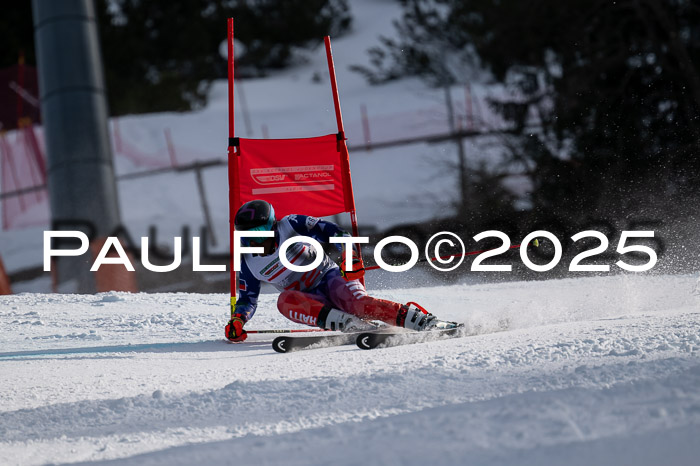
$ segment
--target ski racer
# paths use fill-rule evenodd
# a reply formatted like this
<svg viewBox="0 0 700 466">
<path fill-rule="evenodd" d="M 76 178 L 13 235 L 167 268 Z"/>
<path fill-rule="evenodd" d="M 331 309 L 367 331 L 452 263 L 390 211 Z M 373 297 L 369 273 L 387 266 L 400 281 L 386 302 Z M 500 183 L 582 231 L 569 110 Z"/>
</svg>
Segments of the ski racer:
<svg viewBox="0 0 700 466">
<path fill-rule="evenodd" d="M 274 237 L 243 237 L 240 242 L 244 246 L 258 246 L 264 248 L 264 254 L 242 253 L 241 269 L 238 275 L 239 294 L 232 317 L 225 329 L 226 338 L 234 342 L 240 342 L 248 338 L 243 326 L 254 316 L 262 281 L 272 284 L 281 292 L 277 304 L 279 311 L 292 321 L 329 330 L 352 331 L 362 331 L 376 327 L 368 321 L 376 320 L 391 325 L 419 331 L 440 328 L 454 328 L 457 323 L 441 321 L 421 307 L 414 303 L 402 304 L 369 296 L 359 280 L 364 274 L 364 268 L 355 249 L 353 252 L 353 265 L 346 273 L 325 254 L 319 266 L 307 272 L 297 272 L 287 268 L 280 261 L 278 251 L 281 244 L 290 237 L 303 236 L 312 238 L 322 243 L 328 243 L 332 237 L 351 236 L 333 223 L 310 216 L 298 215 L 288 215 L 277 221 L 271 204 L 262 200 L 254 200 L 244 204 L 238 211 L 233 222 L 237 231 L 274 231 Z M 296 242 L 289 247 L 286 254 L 289 262 L 297 266 L 310 265 L 316 258 L 315 248 L 303 242 Z M 341 249 L 342 244 L 334 244 Z"/>
</svg>

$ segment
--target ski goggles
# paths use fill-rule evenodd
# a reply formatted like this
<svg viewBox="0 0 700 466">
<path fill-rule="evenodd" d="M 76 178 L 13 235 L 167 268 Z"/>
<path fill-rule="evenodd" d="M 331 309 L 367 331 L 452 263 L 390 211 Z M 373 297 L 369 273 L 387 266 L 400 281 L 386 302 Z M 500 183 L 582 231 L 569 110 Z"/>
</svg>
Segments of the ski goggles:
<svg viewBox="0 0 700 466">
<path fill-rule="evenodd" d="M 266 240 L 270 238 L 261 236 L 259 237 L 241 237 L 240 240 L 241 245 L 245 247 L 251 246 L 257 246 L 261 244 Z M 267 230 L 257 229 L 246 230 L 249 231 L 265 231 Z"/>
<path fill-rule="evenodd" d="M 241 237 L 241 245 L 247 247 L 253 245 L 259 245 L 270 237 L 257 236 L 259 237 Z M 272 231 L 275 221 L 274 214 L 270 216 L 270 217 L 266 223 L 257 227 L 255 227 L 245 231 L 251 232 L 264 231 Z"/>
</svg>

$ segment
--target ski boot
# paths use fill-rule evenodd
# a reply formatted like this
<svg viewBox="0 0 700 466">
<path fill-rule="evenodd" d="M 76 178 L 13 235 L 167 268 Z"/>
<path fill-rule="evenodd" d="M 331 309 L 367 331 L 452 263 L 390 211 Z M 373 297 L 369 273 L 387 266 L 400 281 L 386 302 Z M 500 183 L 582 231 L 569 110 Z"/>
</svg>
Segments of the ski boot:
<svg viewBox="0 0 700 466">
<path fill-rule="evenodd" d="M 362 332 L 376 329 L 377 326 L 369 322 L 367 322 L 353 315 L 329 306 L 324 306 L 320 311 L 316 322 L 317 326 L 326 330 L 340 331 L 345 333 L 354 332 Z"/>
<path fill-rule="evenodd" d="M 455 322 L 441 321 L 418 304 L 413 302 L 409 302 L 400 309 L 397 319 L 397 325 L 411 330 L 420 331 L 438 330 L 455 328 L 462 325 Z"/>
</svg>

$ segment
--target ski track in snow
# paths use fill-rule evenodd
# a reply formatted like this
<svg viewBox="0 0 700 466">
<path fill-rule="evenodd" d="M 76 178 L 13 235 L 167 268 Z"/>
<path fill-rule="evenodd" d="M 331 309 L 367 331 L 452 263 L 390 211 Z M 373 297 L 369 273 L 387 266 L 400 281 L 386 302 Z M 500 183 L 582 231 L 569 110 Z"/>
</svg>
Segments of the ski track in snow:
<svg viewBox="0 0 700 466">
<path fill-rule="evenodd" d="M 468 286 L 459 285 L 376 292 L 377 296 L 404 301 L 413 298 L 443 317 L 461 321 L 479 336 L 367 351 L 348 346 L 279 355 L 269 347 L 273 336 L 253 335 L 245 345 L 226 344 L 220 336 L 226 320 L 226 296 L 186 294 L 13 295 L 0 298 L 0 388 L 0 464 L 32 464 L 109 461 L 121 464 L 185 464 L 216 462 L 243 464 L 357 464 L 358 460 L 375 464 L 463 463 L 486 464 L 661 464 L 696 464 L 700 427 L 700 309 L 693 293 L 694 277 L 688 276 L 620 276 Z M 291 326 L 274 308 L 276 295 L 264 295 L 250 328 L 282 328 Z"/>
</svg>

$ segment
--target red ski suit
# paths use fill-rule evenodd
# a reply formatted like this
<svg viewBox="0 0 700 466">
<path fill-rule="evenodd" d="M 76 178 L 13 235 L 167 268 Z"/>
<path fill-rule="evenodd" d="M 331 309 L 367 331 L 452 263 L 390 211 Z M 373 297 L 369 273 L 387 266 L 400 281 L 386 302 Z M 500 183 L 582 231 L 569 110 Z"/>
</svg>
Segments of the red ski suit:
<svg viewBox="0 0 700 466">
<path fill-rule="evenodd" d="M 368 295 L 363 285 L 357 280 L 346 281 L 340 273 L 339 269 L 335 268 L 328 271 L 319 285 L 315 289 L 304 292 L 292 290 L 283 291 L 278 298 L 278 308 L 284 316 L 295 322 L 315 326 L 319 313 L 324 306 L 330 306 L 354 315 L 365 320 L 379 320 L 391 325 L 398 325 L 399 316 L 402 305 L 391 301 L 375 298 Z"/>
</svg>

